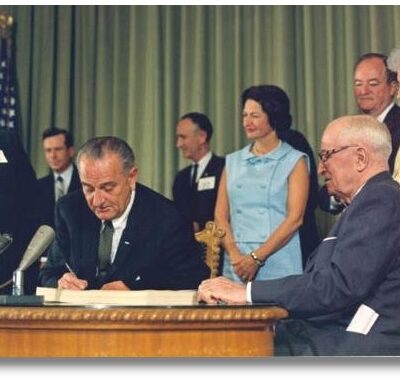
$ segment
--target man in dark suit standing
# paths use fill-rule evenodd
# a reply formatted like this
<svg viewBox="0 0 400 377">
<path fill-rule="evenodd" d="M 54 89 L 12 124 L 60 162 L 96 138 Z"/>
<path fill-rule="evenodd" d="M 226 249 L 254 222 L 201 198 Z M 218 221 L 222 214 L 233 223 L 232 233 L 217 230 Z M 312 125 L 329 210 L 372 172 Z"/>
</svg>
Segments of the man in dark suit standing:
<svg viewBox="0 0 400 377">
<path fill-rule="evenodd" d="M 321 145 L 319 174 L 323 176 L 329 191 L 335 194 L 347 207 L 335 225 L 309 258 L 304 273 L 274 280 L 249 282 L 247 287 L 224 278 L 205 280 L 199 287 L 198 298 L 212 304 L 220 300 L 230 303 L 274 303 L 285 307 L 289 312 L 289 319 L 281 321 L 276 325 L 275 348 L 276 355 L 340 355 L 344 356 L 363 355 L 400 355 L 400 302 L 398 293 L 400 289 L 400 186 L 393 179 L 388 170 L 388 158 L 391 152 L 391 143 L 389 131 L 376 118 L 364 115 L 342 117 L 330 123 L 323 133 Z"/>
<path fill-rule="evenodd" d="M 0 233 L 5 234 L 9 234 L 13 240 L 12 244 L 0 255 L 0 286 L 11 279 L 13 272 L 17 267 L 30 240 L 39 225 L 38 213 L 35 209 L 36 199 L 35 191 L 36 187 L 36 175 L 24 150 L 17 137 L 10 131 L 0 127 Z M 38 273 L 38 265 L 35 263 L 25 274 L 25 284 L 24 291 L 29 294 L 34 292 L 36 288 Z M 9 284 L 0 289 L 0 293 L 11 293 L 11 284 Z"/>
<path fill-rule="evenodd" d="M 191 227 L 184 221 L 171 201 L 143 185 L 137 183 L 137 170 L 133 151 L 124 140 L 113 137 L 99 137 L 89 140 L 80 150 L 77 157 L 77 165 L 83 189 L 62 197 L 56 204 L 56 239 L 50 249 L 47 262 L 41 272 L 41 282 L 43 286 L 56 287 L 68 289 L 106 289 L 119 290 L 168 289 L 195 289 L 201 281 L 211 273 L 201 259 L 200 245 L 196 243 Z"/>
<path fill-rule="evenodd" d="M 74 148 L 73 138 L 70 132 L 66 130 L 53 127 L 45 130 L 42 135 L 43 148 L 46 160 L 51 171 L 48 175 L 39 179 L 38 184 L 39 200 L 43 217 L 42 223 L 47 224 L 54 227 L 54 211 L 56 201 L 63 195 L 81 188 L 78 171 L 76 167 L 73 163 L 73 159 L 75 151 Z"/>
<path fill-rule="evenodd" d="M 389 158 L 389 172 L 393 175 L 395 158 L 400 145 L 400 108 L 394 102 L 397 91 L 398 83 L 396 79 L 396 73 L 388 69 L 387 62 L 387 56 L 379 53 L 368 53 L 361 56 L 354 65 L 353 82 L 353 89 L 355 98 L 359 108 L 362 113 L 373 116 L 381 122 L 386 124 L 390 132 L 392 140 L 392 152 Z M 324 210 L 335 214 L 339 213 L 343 210 L 343 206 L 336 202 L 333 198 L 329 196 L 326 190 L 326 186 L 322 186 L 319 197 L 320 207 Z"/>
<path fill-rule="evenodd" d="M 181 150 L 184 157 L 192 161 L 192 164 L 178 172 L 175 178 L 173 186 L 173 199 L 178 208 L 187 220 L 192 224 L 194 232 L 203 229 L 207 221 L 213 220 L 217 193 L 220 179 L 225 162 L 225 159 L 212 153 L 210 149 L 210 142 L 212 135 L 212 125 L 208 117 L 203 113 L 192 112 L 182 116 L 177 124 L 176 133 L 177 140 L 175 145 Z"/>
<path fill-rule="evenodd" d="M 386 124 L 390 132 L 392 139 L 392 152 L 389 158 L 389 172 L 393 172 L 395 156 L 400 145 L 400 108 L 394 102 L 397 93 L 398 83 L 396 77 L 396 73 L 388 69 L 386 55 L 375 53 L 367 53 L 359 58 L 355 65 L 354 74 L 354 94 L 358 105 L 361 111 L 365 114 L 371 115 L 380 121 Z"/>
</svg>

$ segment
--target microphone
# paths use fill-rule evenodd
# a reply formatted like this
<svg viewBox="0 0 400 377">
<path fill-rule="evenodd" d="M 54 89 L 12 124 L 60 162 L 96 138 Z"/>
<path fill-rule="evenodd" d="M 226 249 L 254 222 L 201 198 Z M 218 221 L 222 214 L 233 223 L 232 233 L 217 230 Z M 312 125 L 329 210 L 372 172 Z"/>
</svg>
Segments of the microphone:
<svg viewBox="0 0 400 377">
<path fill-rule="evenodd" d="M 31 240 L 27 248 L 17 269 L 13 274 L 13 280 L 12 296 L 0 296 L 0 305 L 12 305 L 43 304 L 43 297 L 39 296 L 23 296 L 24 292 L 24 273 L 43 253 L 50 245 L 53 241 L 55 237 L 55 232 L 49 225 L 41 225 L 38 229 Z"/>
<path fill-rule="evenodd" d="M 5 233 L 1 234 L 0 232 L 0 255 L 10 246 L 13 241 L 12 237 L 9 234 Z"/>
<path fill-rule="evenodd" d="M 30 267 L 43 253 L 50 245 L 53 241 L 55 237 L 55 231 L 50 226 L 46 225 L 41 225 L 38 229 L 34 235 L 27 248 L 25 252 L 17 270 L 24 271 Z"/>
</svg>

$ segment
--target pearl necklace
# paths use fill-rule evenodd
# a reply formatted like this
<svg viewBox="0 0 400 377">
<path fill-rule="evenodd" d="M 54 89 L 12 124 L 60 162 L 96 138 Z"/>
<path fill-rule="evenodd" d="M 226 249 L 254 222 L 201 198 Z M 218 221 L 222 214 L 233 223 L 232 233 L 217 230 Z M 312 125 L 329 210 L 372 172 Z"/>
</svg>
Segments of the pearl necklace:
<svg viewBox="0 0 400 377">
<path fill-rule="evenodd" d="M 261 152 L 258 148 L 256 143 L 254 143 L 253 146 L 253 151 L 254 151 L 256 155 L 262 155 L 265 154 Z"/>
<path fill-rule="evenodd" d="M 280 139 L 278 145 L 270 150 L 268 150 L 264 152 L 258 149 L 256 142 L 255 141 L 252 147 L 252 151 L 255 155 L 259 156 L 264 155 L 268 153 L 273 150 L 277 149 L 281 145 L 281 141 Z"/>
</svg>

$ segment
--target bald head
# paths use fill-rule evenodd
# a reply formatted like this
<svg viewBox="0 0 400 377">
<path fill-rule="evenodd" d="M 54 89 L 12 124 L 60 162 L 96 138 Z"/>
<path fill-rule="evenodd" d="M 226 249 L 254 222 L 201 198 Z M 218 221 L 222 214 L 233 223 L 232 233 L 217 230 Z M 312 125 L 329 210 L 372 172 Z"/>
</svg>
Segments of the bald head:
<svg viewBox="0 0 400 377">
<path fill-rule="evenodd" d="M 350 202 L 357 191 L 368 179 L 377 174 L 388 169 L 388 158 L 391 152 L 391 136 L 386 126 L 375 119 L 374 117 L 366 115 L 357 115 L 353 116 L 345 116 L 332 121 L 326 128 L 322 136 L 320 157 L 319 172 L 324 178 L 327 186 L 328 192 L 333 195 L 348 203 Z"/>
</svg>

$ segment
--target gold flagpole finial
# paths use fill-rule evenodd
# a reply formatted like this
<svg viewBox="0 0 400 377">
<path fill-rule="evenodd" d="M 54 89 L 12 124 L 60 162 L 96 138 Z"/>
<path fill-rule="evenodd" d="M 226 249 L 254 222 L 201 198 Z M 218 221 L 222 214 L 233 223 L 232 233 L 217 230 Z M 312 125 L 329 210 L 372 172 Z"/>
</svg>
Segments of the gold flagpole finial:
<svg viewBox="0 0 400 377">
<path fill-rule="evenodd" d="M 13 18 L 9 13 L 4 11 L 0 11 L 0 33 L 2 38 L 8 38 L 11 34 L 11 29 L 13 25 Z"/>
</svg>

